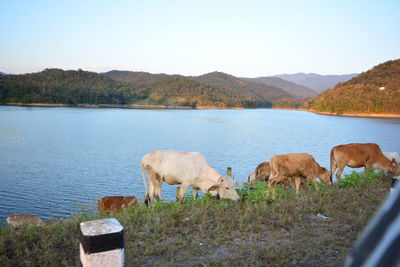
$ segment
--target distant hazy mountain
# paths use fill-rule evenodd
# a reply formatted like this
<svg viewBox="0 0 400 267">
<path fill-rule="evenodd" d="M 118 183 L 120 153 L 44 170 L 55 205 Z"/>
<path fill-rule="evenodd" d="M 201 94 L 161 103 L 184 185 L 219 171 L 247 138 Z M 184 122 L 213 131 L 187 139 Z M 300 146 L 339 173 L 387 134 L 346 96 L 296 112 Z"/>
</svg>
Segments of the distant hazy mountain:
<svg viewBox="0 0 400 267">
<path fill-rule="evenodd" d="M 105 73 L 101 73 L 102 75 L 110 78 L 117 81 L 124 82 L 133 83 L 141 85 L 146 85 L 168 79 L 178 76 L 178 75 L 157 74 L 153 74 L 145 72 L 122 71 L 117 70 L 113 70 Z"/>
<path fill-rule="evenodd" d="M 257 99 L 258 106 L 271 106 L 273 101 L 277 99 L 288 98 L 293 98 L 293 96 L 286 92 L 282 89 L 277 87 L 243 80 L 231 75 L 225 73 L 219 72 L 212 72 L 204 75 L 193 77 L 189 77 L 193 80 L 205 85 L 226 88 L 230 88 L 234 90 L 239 93 L 244 94 Z"/>
<path fill-rule="evenodd" d="M 337 85 L 334 89 L 327 90 L 317 96 L 313 101 L 313 108 L 319 111 L 323 111 L 334 112 L 338 114 L 349 112 L 374 113 L 400 113 L 400 59 L 388 61 L 376 66 L 366 72 L 364 72 L 348 81 Z"/>
<path fill-rule="evenodd" d="M 2 72 L 0 72 L 0 75 L 6 75 L 6 73 Z"/>
<path fill-rule="evenodd" d="M 255 78 L 241 78 L 241 79 L 249 81 L 258 83 L 277 87 L 282 89 L 288 93 L 298 98 L 304 98 L 314 96 L 318 94 L 317 92 L 309 88 L 283 79 L 278 77 L 259 77 Z"/>
<path fill-rule="evenodd" d="M 353 73 L 354 74 L 335 75 L 323 75 L 312 73 L 296 73 L 294 74 L 283 74 L 273 76 L 278 77 L 312 89 L 317 92 L 321 92 L 327 89 L 335 87 L 338 83 L 347 81 L 359 74 Z"/>
</svg>

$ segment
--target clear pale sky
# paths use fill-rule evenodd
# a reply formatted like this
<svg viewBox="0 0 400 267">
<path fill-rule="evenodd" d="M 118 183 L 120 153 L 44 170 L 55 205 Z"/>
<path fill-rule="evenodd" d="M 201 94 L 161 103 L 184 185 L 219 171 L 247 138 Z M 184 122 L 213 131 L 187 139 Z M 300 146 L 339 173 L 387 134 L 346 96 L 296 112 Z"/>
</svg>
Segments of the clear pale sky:
<svg viewBox="0 0 400 267">
<path fill-rule="evenodd" d="M 154 1 L 150 0 L 132 1 L 64 1 L 58 0 L 44 1 L 0 0 L 0 71 L 11 73 L 37 72 L 46 68 L 79 69 L 101 72 L 113 69 L 189 75 L 198 75 L 217 70 L 238 76 L 251 77 L 272 75 L 281 73 L 312 72 L 323 74 L 339 74 L 361 72 L 388 60 L 400 58 L 400 1 L 306 1 L 247 1 L 221 0 L 205 1 L 175 0 Z"/>
</svg>

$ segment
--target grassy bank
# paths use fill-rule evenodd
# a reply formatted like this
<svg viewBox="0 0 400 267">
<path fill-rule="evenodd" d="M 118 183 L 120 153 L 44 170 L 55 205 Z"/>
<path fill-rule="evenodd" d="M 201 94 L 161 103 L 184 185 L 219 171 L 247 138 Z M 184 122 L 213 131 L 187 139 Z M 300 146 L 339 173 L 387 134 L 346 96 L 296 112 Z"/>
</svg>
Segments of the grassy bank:
<svg viewBox="0 0 400 267">
<path fill-rule="evenodd" d="M 294 108 L 284 108 L 274 107 L 271 109 L 285 110 L 306 111 L 311 112 L 316 114 L 325 115 L 339 116 L 350 117 L 374 118 L 400 118 L 400 114 L 392 113 L 365 113 L 357 112 L 359 113 L 351 112 L 338 113 L 336 112 L 330 112 L 318 111 L 314 109 Z"/>
<path fill-rule="evenodd" d="M 243 198 L 237 202 L 213 199 L 207 196 L 199 200 L 188 199 L 180 203 L 157 203 L 151 208 L 140 206 L 128 209 L 122 213 L 114 215 L 125 228 L 126 266 L 157 265 L 194 265 L 207 264 L 223 266 L 239 265 L 280 266 L 304 265 L 311 266 L 340 266 L 352 245 L 389 191 L 390 179 L 382 173 L 369 172 L 365 174 L 353 173 L 336 185 L 330 186 L 321 185 L 319 193 L 309 184 L 297 195 L 291 190 L 278 187 L 275 191 L 266 190 L 266 185 L 262 183 L 252 187 L 247 186 L 239 190 Z M 0 227 L 0 266 L 79 266 L 78 234 L 80 222 L 107 216 L 90 213 L 82 213 L 70 219 L 51 221 L 41 228 L 20 228 Z M 329 218 L 322 218 L 317 214 L 322 214 Z"/>
</svg>

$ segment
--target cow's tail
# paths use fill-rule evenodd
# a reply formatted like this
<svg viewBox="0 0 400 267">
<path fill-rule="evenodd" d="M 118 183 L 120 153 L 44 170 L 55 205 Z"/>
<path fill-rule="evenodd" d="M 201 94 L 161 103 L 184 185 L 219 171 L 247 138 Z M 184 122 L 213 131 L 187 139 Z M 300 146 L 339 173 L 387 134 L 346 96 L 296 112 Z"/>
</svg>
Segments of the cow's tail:
<svg viewBox="0 0 400 267">
<path fill-rule="evenodd" d="M 337 163 L 335 158 L 334 153 L 335 148 L 332 148 L 330 154 L 330 181 L 332 185 L 333 181 L 333 175 L 337 167 Z"/>
<path fill-rule="evenodd" d="M 141 162 L 141 166 L 143 182 L 144 183 L 145 193 L 144 202 L 146 206 L 148 206 L 150 197 L 149 198 L 149 193 L 146 181 L 145 174 L 145 169 L 144 164 L 145 163 Z"/>
</svg>

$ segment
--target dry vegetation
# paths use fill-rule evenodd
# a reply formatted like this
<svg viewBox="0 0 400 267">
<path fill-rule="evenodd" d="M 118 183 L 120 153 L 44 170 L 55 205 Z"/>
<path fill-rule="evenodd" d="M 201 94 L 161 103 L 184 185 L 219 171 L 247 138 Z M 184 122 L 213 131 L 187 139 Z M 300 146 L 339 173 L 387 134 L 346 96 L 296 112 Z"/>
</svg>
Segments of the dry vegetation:
<svg viewBox="0 0 400 267">
<path fill-rule="evenodd" d="M 274 192 L 267 190 L 264 182 L 252 187 L 247 186 L 239 190 L 242 197 L 241 201 L 235 202 L 222 200 L 218 201 L 207 196 L 198 200 L 188 199 L 179 203 L 156 203 L 151 209 L 141 206 L 127 209 L 122 213 L 114 215 L 125 228 L 126 266 L 137 266 L 213 265 L 222 266 L 243 265 L 260 266 L 340 266 L 358 236 L 389 191 L 390 179 L 382 173 L 377 174 L 370 172 L 362 175 L 355 173 L 348 176 L 338 184 L 333 186 L 322 185 L 319 192 L 309 185 L 297 196 L 293 191 L 278 187 Z M 20 228 L 0 227 L 0 266 L 79 266 L 78 232 L 80 222 L 106 216 L 86 211 L 66 220 L 51 220 L 45 226 L 38 228 Z M 328 219 L 319 218 L 318 213 L 325 215 Z"/>
<path fill-rule="evenodd" d="M 366 72 L 362 73 L 348 81 L 337 84 L 334 88 L 324 91 L 315 97 L 300 100 L 296 99 L 279 99 L 273 102 L 273 107 L 279 108 L 310 109 L 320 112 L 328 112 L 339 115 L 352 113 L 373 114 L 400 114 L 400 59 L 385 62 L 374 67 Z"/>
</svg>

